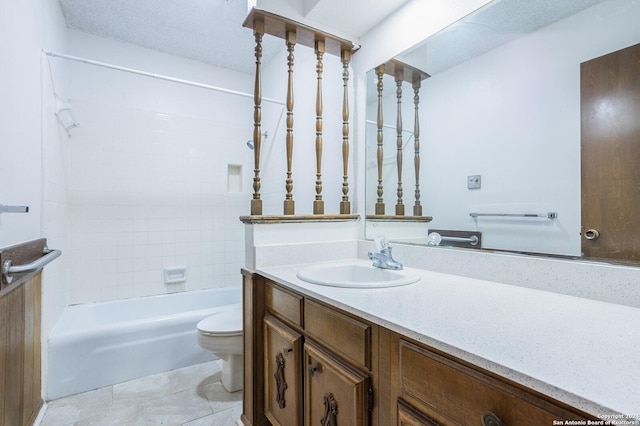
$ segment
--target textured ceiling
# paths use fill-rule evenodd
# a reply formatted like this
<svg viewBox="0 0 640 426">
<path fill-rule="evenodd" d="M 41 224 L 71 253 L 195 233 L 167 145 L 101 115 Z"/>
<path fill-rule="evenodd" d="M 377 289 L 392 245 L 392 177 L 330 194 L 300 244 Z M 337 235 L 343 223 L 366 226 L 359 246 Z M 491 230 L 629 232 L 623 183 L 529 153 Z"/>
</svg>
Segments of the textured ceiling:
<svg viewBox="0 0 640 426">
<path fill-rule="evenodd" d="M 433 75 L 527 34 L 558 21 L 601 2 L 604 0 L 496 0 L 432 36 L 422 43 L 399 57 L 399 59 Z"/>
<path fill-rule="evenodd" d="M 151 49 L 251 74 L 255 70 L 254 39 L 251 30 L 241 27 L 248 13 L 246 0 L 59 0 L 69 28 L 139 45 Z M 284 44 L 281 40 L 265 36 L 263 42 L 263 60 L 266 64 L 277 54 Z"/>
<path fill-rule="evenodd" d="M 59 0 L 69 28 L 78 30 L 190 59 L 247 73 L 253 73 L 255 68 L 254 43 L 252 31 L 241 26 L 248 13 L 247 0 Z M 357 38 L 363 34 L 408 0 L 277 0 L 272 4 L 297 20 L 308 20 Z M 263 63 L 268 63 L 285 46 L 283 41 L 267 35 L 263 40 Z M 268 7 L 270 0 L 262 0 Z"/>
</svg>

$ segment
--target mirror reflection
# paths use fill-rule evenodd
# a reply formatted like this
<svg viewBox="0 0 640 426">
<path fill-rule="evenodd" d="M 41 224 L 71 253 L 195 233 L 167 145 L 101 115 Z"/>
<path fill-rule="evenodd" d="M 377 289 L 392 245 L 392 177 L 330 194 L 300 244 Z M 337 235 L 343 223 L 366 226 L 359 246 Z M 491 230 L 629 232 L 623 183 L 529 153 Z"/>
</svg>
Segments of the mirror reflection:
<svg viewBox="0 0 640 426">
<path fill-rule="evenodd" d="M 393 241 L 424 244 L 438 240 L 440 245 L 595 258 L 619 261 L 640 261 L 640 233 L 637 221 L 640 205 L 640 173 L 635 169 L 640 157 L 640 54 L 634 46 L 640 42 L 640 2 L 627 0 L 591 1 L 496 0 L 393 59 L 429 75 L 421 81 L 417 104 L 411 82 L 404 81 L 399 89 L 393 73 L 384 73 L 381 84 L 375 69 L 368 73 L 366 143 L 367 238 L 383 233 Z M 399 193 L 405 206 L 405 220 L 380 217 L 396 215 Z M 418 196 L 423 216 L 433 219 L 410 222 Z M 473 246 L 455 241 L 478 234 L 481 243 Z M 419 159 L 418 181 L 413 167 L 416 155 Z M 382 198 L 385 205 L 384 214 L 375 208 Z M 414 135 L 414 117 L 417 111 L 419 125 Z M 434 230 L 440 231 L 441 239 L 428 236 Z M 382 155 L 379 139 L 382 135 Z"/>
</svg>

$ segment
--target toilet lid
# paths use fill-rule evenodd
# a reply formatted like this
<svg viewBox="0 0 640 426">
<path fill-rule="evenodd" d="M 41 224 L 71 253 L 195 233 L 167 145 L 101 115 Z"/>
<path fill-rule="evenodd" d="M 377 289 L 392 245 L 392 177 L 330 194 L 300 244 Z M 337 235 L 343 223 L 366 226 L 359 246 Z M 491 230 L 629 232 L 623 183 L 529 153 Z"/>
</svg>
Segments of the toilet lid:
<svg viewBox="0 0 640 426">
<path fill-rule="evenodd" d="M 202 334 L 214 336 L 225 336 L 242 335 L 242 312 L 241 308 L 217 313 L 202 320 L 197 324 L 197 328 Z"/>
</svg>

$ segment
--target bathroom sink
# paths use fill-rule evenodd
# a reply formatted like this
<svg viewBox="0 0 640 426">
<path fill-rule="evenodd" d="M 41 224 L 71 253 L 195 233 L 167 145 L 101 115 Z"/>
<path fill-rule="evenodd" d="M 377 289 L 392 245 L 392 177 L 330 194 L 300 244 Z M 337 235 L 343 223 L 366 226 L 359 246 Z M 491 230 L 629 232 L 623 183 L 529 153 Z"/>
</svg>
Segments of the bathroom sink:
<svg viewBox="0 0 640 426">
<path fill-rule="evenodd" d="M 372 266 L 372 262 L 368 260 L 361 260 L 355 259 L 353 260 L 315 264 L 305 267 L 297 272 L 297 277 L 302 280 L 310 283 L 328 286 L 354 288 L 371 288 L 392 287 L 405 285 L 413 283 L 419 280 L 420 276 L 418 272 L 410 269 L 396 270 L 383 269 Z"/>
</svg>

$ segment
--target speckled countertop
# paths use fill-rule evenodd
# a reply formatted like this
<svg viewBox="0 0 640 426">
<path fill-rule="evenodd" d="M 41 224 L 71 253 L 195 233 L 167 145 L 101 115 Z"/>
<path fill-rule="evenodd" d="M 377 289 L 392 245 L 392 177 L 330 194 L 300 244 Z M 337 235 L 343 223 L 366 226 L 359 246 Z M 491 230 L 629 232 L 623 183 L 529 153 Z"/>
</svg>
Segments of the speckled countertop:
<svg viewBox="0 0 640 426">
<path fill-rule="evenodd" d="M 441 273 L 407 268 L 420 273 L 421 279 L 416 283 L 400 287 L 368 289 L 339 288 L 311 284 L 296 278 L 296 272 L 306 264 L 258 268 L 257 272 L 304 294 L 325 302 L 531 388 L 597 416 L 619 413 L 626 415 L 628 420 L 640 419 L 640 309 L 537 290 Z"/>
</svg>

